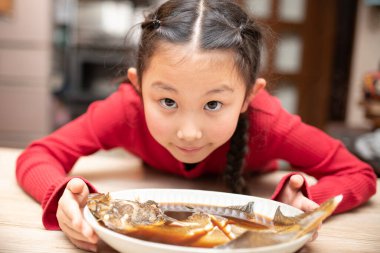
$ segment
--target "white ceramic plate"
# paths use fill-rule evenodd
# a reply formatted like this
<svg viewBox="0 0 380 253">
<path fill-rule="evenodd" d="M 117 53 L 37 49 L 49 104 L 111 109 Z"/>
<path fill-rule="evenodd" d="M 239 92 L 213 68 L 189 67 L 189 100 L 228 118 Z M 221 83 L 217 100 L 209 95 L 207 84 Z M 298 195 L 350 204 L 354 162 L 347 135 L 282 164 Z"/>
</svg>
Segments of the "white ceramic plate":
<svg viewBox="0 0 380 253">
<path fill-rule="evenodd" d="M 273 219 L 277 207 L 281 205 L 281 210 L 285 215 L 290 216 L 296 215 L 303 212 L 298 209 L 293 207 L 279 202 L 257 197 L 228 193 L 197 190 L 175 189 L 134 189 L 110 193 L 112 198 L 144 201 L 151 200 L 158 202 L 166 202 L 204 204 L 216 206 L 228 206 L 245 205 L 250 201 L 254 201 L 254 212 Z M 310 238 L 312 234 L 308 234 L 295 240 L 271 246 L 252 248 L 228 250 L 207 248 L 197 248 L 171 245 L 145 241 L 127 236 L 113 231 L 104 227 L 99 224 L 86 206 L 84 210 L 84 214 L 85 218 L 95 230 L 100 238 L 115 249 L 123 253 L 188 253 L 192 252 L 207 253 L 223 253 L 227 252 L 236 253 L 291 253 L 296 251 L 302 247 Z"/>
</svg>

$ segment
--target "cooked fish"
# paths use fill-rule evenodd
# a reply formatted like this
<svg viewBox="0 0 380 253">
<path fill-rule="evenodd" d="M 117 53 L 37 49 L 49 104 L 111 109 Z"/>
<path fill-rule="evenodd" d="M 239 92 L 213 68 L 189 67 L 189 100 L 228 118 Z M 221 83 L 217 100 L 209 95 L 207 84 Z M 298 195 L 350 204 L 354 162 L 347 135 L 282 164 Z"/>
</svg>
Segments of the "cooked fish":
<svg viewBox="0 0 380 253">
<path fill-rule="evenodd" d="M 117 232 L 137 238 L 156 242 L 195 247 L 217 247 L 223 249 L 255 247 L 270 245 L 296 239 L 316 229 L 322 221 L 333 212 L 342 199 L 340 195 L 325 202 L 317 209 L 311 212 L 292 217 L 285 216 L 278 207 L 273 220 L 258 214 L 254 212 L 254 203 L 250 202 L 243 206 L 230 206 L 226 207 L 179 203 L 157 203 L 151 200 L 144 202 L 120 199 L 112 199 L 110 194 L 96 193 L 89 196 L 87 204 L 89 209 L 95 217 L 107 227 Z"/>
</svg>

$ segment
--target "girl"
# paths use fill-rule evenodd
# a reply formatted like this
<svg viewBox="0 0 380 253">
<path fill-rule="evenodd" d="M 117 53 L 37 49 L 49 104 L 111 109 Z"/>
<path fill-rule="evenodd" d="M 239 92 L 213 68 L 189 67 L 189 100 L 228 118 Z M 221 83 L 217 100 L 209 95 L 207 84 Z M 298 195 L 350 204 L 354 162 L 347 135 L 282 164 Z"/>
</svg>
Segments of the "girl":
<svg viewBox="0 0 380 253">
<path fill-rule="evenodd" d="M 335 212 L 347 211 L 367 201 L 376 191 L 376 177 L 371 167 L 357 159 L 346 150 L 340 142 L 329 137 L 317 129 L 302 123 L 299 118 L 286 112 L 277 100 L 265 91 L 266 80 L 257 77 L 261 57 L 262 35 L 258 26 L 239 6 L 228 0 L 170 0 L 148 15 L 141 25 L 142 31 L 138 51 L 137 66 L 128 70 L 128 75 L 131 85 L 124 84 L 106 100 L 93 103 L 85 114 L 43 139 L 33 142 L 17 160 L 17 179 L 22 188 L 43 205 L 43 223 L 47 229 L 61 229 L 76 246 L 88 250 L 96 250 L 97 237 L 82 217 L 81 210 L 84 206 L 89 192 L 95 192 L 94 187 L 83 178 L 71 178 L 67 176 L 75 162 L 82 156 L 91 154 L 99 150 L 121 147 L 138 156 L 149 165 L 160 170 L 181 175 L 190 179 L 206 174 L 223 173 L 225 181 L 234 193 L 247 193 L 247 188 L 242 177 L 243 172 L 265 172 L 269 162 L 275 159 L 286 159 L 295 168 L 319 179 L 318 184 L 308 187 L 302 175 L 293 173 L 282 179 L 272 197 L 306 211 L 314 209 L 318 204 L 337 194 L 344 194 L 344 200 Z"/>
</svg>

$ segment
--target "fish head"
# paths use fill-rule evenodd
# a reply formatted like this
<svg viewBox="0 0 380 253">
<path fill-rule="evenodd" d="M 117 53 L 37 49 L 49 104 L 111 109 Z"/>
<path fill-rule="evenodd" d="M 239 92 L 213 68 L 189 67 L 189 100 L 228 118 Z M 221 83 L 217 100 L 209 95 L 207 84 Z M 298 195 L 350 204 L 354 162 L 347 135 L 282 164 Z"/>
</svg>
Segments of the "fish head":
<svg viewBox="0 0 380 253">
<path fill-rule="evenodd" d="M 87 204 L 88 207 L 91 212 L 92 213 L 96 216 L 95 217 L 99 219 L 102 216 L 109 210 L 111 198 L 108 192 L 107 194 L 101 193 L 92 193 L 88 195 Z"/>
<path fill-rule="evenodd" d="M 167 217 L 164 213 L 160 208 L 158 203 L 155 202 L 150 200 L 150 201 L 145 202 L 143 203 L 135 202 L 135 209 L 131 217 L 132 224 L 133 223 L 139 225 L 145 225 L 158 226 L 163 224 L 167 221 Z"/>
</svg>

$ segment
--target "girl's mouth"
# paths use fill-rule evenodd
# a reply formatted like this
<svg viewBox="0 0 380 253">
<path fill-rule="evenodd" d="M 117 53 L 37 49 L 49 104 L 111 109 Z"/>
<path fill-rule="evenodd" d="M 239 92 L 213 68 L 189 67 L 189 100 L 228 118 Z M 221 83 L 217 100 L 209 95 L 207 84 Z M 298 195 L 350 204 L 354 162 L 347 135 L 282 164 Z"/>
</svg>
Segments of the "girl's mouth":
<svg viewBox="0 0 380 253">
<path fill-rule="evenodd" d="M 204 147 L 186 147 L 176 146 L 178 149 L 185 153 L 195 153 L 201 150 Z"/>
</svg>

